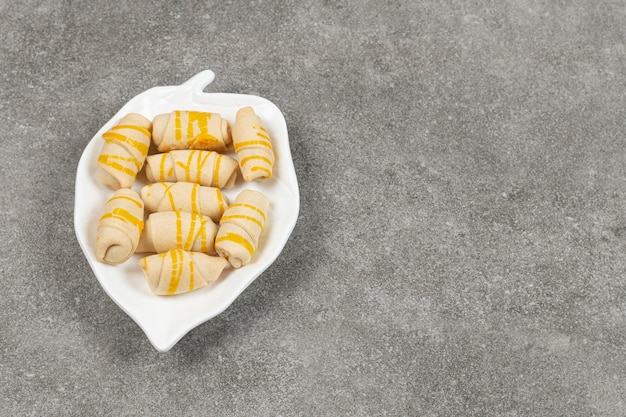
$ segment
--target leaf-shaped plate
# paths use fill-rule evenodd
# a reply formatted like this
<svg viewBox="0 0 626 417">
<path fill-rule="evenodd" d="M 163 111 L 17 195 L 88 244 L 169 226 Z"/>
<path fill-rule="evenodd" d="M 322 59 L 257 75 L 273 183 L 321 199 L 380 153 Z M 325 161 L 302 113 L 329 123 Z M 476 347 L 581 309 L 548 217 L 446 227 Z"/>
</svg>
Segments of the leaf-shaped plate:
<svg viewBox="0 0 626 417">
<path fill-rule="evenodd" d="M 197 74 L 181 85 L 156 87 L 139 94 L 131 100 L 97 132 L 85 149 L 78 164 L 76 178 L 74 223 L 78 241 L 99 283 L 112 300 L 138 324 L 156 349 L 163 352 L 168 350 L 192 329 L 224 311 L 255 279 L 273 263 L 284 247 L 296 223 L 299 210 L 299 190 L 291 156 L 285 119 L 278 107 L 268 100 L 258 96 L 221 93 L 205 93 L 203 89 L 213 81 L 215 75 L 210 69 Z M 97 159 L 103 144 L 102 134 L 112 127 L 127 113 L 139 113 L 151 120 L 155 115 L 176 110 L 195 110 L 219 113 L 233 125 L 237 109 L 250 105 L 262 120 L 272 139 L 276 160 L 271 179 L 248 183 L 239 176 L 234 188 L 222 191 L 232 201 L 242 189 L 257 189 L 269 197 L 272 206 L 252 262 L 238 269 L 226 268 L 218 281 L 206 287 L 189 293 L 172 296 L 156 296 L 150 290 L 144 276 L 137 264 L 142 256 L 136 255 L 121 265 L 111 266 L 95 261 L 94 250 L 98 220 L 106 200 L 112 195 L 113 191 L 100 184 L 96 176 Z M 141 171 L 133 187 L 137 191 L 147 183 Z"/>
</svg>

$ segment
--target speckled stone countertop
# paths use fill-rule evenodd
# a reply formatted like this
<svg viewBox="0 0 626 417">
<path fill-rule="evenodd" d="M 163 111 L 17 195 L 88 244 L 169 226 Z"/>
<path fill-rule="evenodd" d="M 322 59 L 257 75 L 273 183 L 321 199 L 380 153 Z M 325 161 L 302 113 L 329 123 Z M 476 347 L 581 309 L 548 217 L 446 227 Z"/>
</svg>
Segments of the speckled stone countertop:
<svg viewBox="0 0 626 417">
<path fill-rule="evenodd" d="M 0 118 L 2 149 L 0 196 L 4 212 L 0 243 L 0 416 L 626 416 L 626 46 L 626 7 L 623 1 L 336 1 L 113 2 L 76 4 L 65 1 L 0 1 Z M 107 297 L 83 256 L 73 231 L 74 190 L 78 160 L 91 137 L 133 96 L 156 85 L 177 85 L 206 68 L 218 76 L 207 91 L 259 95 L 272 101 L 284 112 L 302 200 L 297 225 L 280 256 L 225 312 L 192 330 L 166 354 L 157 352 L 134 321 Z"/>
</svg>

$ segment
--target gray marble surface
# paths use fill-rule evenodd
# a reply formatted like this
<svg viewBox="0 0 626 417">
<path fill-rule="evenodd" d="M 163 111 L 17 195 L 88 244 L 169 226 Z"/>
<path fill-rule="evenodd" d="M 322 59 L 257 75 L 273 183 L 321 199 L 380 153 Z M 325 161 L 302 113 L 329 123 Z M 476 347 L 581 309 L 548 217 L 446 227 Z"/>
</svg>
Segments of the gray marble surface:
<svg viewBox="0 0 626 417">
<path fill-rule="evenodd" d="M 15 416 L 622 416 L 626 415 L 626 166 L 626 5 L 622 0 L 410 1 L 254 1 L 134 2 L 0 1 L 0 117 L 2 152 L 0 195 L 4 216 L 0 230 L 0 415 Z M 208 91 L 261 95 L 275 103 L 285 114 L 302 197 L 297 227 L 277 261 L 222 314 L 192 330 L 169 353 L 157 353 L 138 326 L 105 295 L 84 258 L 74 235 L 73 215 L 75 174 L 80 154 L 95 132 L 133 96 L 153 86 L 179 84 L 205 68 L 218 75 Z"/>
</svg>

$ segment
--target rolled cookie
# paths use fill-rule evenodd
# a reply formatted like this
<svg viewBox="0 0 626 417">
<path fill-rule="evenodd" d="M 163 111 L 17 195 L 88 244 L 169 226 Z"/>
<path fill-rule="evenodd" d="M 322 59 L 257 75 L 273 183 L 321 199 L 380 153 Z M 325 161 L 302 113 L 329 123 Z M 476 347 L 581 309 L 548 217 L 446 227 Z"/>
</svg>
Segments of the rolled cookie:
<svg viewBox="0 0 626 417">
<path fill-rule="evenodd" d="M 153 120 L 153 141 L 160 152 L 183 149 L 195 149 L 221 151 L 225 151 L 232 140 L 229 122 L 218 113 L 196 111 L 176 110 L 169 113 L 157 115 Z"/>
<path fill-rule="evenodd" d="M 151 141 L 151 121 L 139 114 L 131 113 L 121 119 L 118 123 L 102 135 L 104 144 L 97 160 L 98 168 L 98 180 L 107 187 L 116 190 L 122 188 L 130 188 L 134 183 L 137 174 L 141 169 L 146 158 Z"/>
<path fill-rule="evenodd" d="M 181 249 L 175 249 L 167 252 L 144 257 L 139 262 L 139 266 L 143 272 L 151 291 L 158 295 L 171 295 L 184 293 L 204 287 L 218 279 L 228 262 L 222 258 L 214 256 L 210 256 L 203 253 L 185 251 Z"/>
<path fill-rule="evenodd" d="M 150 252 L 162 253 L 172 249 L 181 249 L 189 251 L 200 252 L 215 255 L 214 242 L 218 227 L 209 217 L 194 213 L 177 211 L 171 212 L 158 212 L 150 214 L 145 224 L 145 228 L 140 238 L 136 251 L 137 253 Z"/>
<path fill-rule="evenodd" d="M 247 181 L 251 181 L 270 178 L 272 175 L 274 160 L 274 154 L 271 140 L 269 134 L 258 115 L 256 115 L 252 107 L 244 107 L 239 110 L 236 115 L 236 120 L 233 126 L 232 133 L 234 147 L 243 178 Z"/>
<path fill-rule="evenodd" d="M 243 190 L 224 213 L 221 219 L 215 242 L 215 249 L 217 254 L 227 259 L 234 268 L 238 268 L 250 262 L 258 246 L 258 241 L 265 224 L 270 204 L 268 198 L 262 192 L 251 190 Z"/>
<path fill-rule="evenodd" d="M 98 261 L 109 264 L 116 265 L 125 262 L 135 253 L 144 225 L 143 217 L 144 213 L 144 205 L 139 195 L 131 189 L 119 189 L 107 201 L 103 207 L 102 214 L 98 222 L 95 246 L 95 256 Z"/>
<path fill-rule="evenodd" d="M 191 150 L 175 150 L 169 152 L 151 155 L 146 158 L 146 177 L 149 182 L 190 182 L 222 189 L 227 189 L 234 186 L 237 176 L 238 166 L 237 161 L 230 157 L 213 151 Z"/>
<path fill-rule="evenodd" d="M 222 215 L 228 204 L 228 200 L 219 188 L 204 186 L 195 183 L 183 182 L 158 182 L 145 185 L 140 191 L 141 198 L 144 202 L 146 211 L 150 212 L 177 211 L 191 212 L 201 214 L 209 217 L 215 222 L 219 222 Z"/>
</svg>

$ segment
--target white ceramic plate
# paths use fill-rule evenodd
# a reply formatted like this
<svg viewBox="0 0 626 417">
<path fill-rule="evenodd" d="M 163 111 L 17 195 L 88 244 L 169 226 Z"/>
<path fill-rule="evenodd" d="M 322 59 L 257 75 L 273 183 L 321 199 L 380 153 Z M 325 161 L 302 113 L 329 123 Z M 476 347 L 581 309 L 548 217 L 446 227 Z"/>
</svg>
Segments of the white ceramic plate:
<svg viewBox="0 0 626 417">
<path fill-rule="evenodd" d="M 131 100 L 97 132 L 85 149 L 78 164 L 76 179 L 74 220 L 77 239 L 99 283 L 112 300 L 140 326 L 154 347 L 160 351 L 167 351 L 191 329 L 223 312 L 259 275 L 271 265 L 281 252 L 295 226 L 299 210 L 299 190 L 289 146 L 287 127 L 281 111 L 270 101 L 258 96 L 220 93 L 206 93 L 202 90 L 213 81 L 215 75 L 210 69 L 199 73 L 181 85 L 156 87 L 139 94 Z M 276 159 L 272 178 L 261 182 L 246 183 L 240 175 L 234 188 L 222 191 L 232 201 L 242 189 L 256 189 L 266 194 L 271 202 L 271 209 L 255 255 L 251 263 L 239 269 L 226 268 L 218 281 L 206 287 L 189 293 L 173 296 L 155 296 L 150 290 L 142 273 L 137 264 L 141 256 L 135 254 L 129 261 L 113 267 L 96 261 L 94 251 L 98 220 L 103 206 L 113 192 L 99 183 L 95 175 L 97 158 L 103 145 L 102 134 L 118 122 L 121 117 L 130 112 L 140 113 L 151 120 L 155 115 L 179 109 L 218 112 L 232 124 L 237 110 L 245 106 L 252 106 L 264 123 L 272 138 Z M 146 182 L 141 172 L 133 188 L 138 191 Z"/>
</svg>

